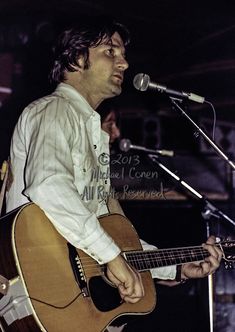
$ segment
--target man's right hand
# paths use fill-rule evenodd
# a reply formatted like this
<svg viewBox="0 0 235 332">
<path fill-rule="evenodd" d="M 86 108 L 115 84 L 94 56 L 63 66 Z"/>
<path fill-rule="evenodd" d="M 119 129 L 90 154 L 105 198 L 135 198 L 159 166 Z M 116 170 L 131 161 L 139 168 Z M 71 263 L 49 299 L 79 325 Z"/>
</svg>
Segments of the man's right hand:
<svg viewBox="0 0 235 332">
<path fill-rule="evenodd" d="M 144 295 L 144 289 L 140 273 L 128 265 L 127 263 L 121 255 L 119 255 L 114 259 L 107 264 L 107 275 L 110 281 L 118 288 L 121 298 L 126 302 L 131 303 L 135 303 L 139 301 Z"/>
</svg>

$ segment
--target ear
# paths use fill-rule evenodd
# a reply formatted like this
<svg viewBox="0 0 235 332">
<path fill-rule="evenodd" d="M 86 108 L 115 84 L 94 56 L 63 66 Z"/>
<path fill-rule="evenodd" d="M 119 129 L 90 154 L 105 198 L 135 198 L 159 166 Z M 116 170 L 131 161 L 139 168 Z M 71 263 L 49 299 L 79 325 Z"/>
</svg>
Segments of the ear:
<svg viewBox="0 0 235 332">
<path fill-rule="evenodd" d="M 79 66 L 73 66 L 73 67 L 76 71 L 81 72 L 84 70 L 84 57 L 82 56 L 80 56 L 77 61 Z"/>
<path fill-rule="evenodd" d="M 71 67 L 77 72 L 82 72 L 84 68 L 84 59 L 83 57 L 79 57 L 78 61 L 77 59 L 78 65 L 74 65 L 70 64 Z"/>
</svg>

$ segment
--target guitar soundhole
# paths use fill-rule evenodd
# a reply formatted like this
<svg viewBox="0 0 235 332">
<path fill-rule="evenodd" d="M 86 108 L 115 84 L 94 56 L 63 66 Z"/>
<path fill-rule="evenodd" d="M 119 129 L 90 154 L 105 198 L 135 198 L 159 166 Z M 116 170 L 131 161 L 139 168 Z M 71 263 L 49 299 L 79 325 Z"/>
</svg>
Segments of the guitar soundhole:
<svg viewBox="0 0 235 332">
<path fill-rule="evenodd" d="M 94 304 L 99 311 L 104 312 L 112 310 L 118 307 L 121 303 L 121 298 L 117 289 L 117 288 L 113 287 L 106 282 L 105 281 L 102 277 L 92 277 L 89 281 L 89 288 L 91 297 Z"/>
</svg>

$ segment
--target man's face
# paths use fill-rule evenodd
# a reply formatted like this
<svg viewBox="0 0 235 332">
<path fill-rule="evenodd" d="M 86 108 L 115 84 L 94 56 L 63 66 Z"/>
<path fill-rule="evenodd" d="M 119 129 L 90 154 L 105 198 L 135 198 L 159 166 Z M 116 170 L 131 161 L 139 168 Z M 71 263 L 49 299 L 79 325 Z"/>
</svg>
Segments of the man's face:
<svg viewBox="0 0 235 332">
<path fill-rule="evenodd" d="M 128 68 L 128 64 L 125 58 L 125 48 L 122 40 L 119 34 L 115 32 L 110 40 L 108 40 L 102 44 L 94 48 L 89 48 L 89 60 L 90 64 L 89 68 L 84 70 L 82 75 L 82 79 L 83 83 L 91 93 L 98 96 L 103 99 L 109 98 L 120 94 L 122 90 L 121 85 L 123 81 L 124 75 L 124 71 Z"/>
<path fill-rule="evenodd" d="M 102 124 L 102 129 L 108 133 L 110 137 L 110 143 L 113 143 L 116 139 L 120 137 L 120 131 L 118 127 L 117 126 L 116 120 L 116 116 L 114 111 L 110 111 L 110 112 L 103 121 Z"/>
</svg>

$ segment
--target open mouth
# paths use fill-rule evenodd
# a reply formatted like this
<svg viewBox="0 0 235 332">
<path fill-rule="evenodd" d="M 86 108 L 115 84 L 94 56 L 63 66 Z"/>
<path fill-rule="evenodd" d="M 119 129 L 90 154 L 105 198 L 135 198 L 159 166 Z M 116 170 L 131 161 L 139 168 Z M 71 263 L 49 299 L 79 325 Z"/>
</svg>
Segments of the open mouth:
<svg viewBox="0 0 235 332">
<path fill-rule="evenodd" d="M 118 74 L 117 74 L 113 75 L 113 76 L 118 79 L 122 82 L 123 80 L 123 76 Z"/>
</svg>

